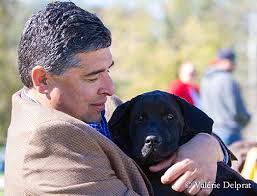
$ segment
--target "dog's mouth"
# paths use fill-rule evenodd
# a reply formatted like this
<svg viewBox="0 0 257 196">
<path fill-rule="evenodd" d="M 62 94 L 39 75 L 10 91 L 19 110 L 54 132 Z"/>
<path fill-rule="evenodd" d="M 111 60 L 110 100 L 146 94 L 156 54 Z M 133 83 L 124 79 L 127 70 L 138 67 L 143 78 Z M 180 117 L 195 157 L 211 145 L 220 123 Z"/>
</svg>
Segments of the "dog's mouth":
<svg viewBox="0 0 257 196">
<path fill-rule="evenodd" d="M 158 163 L 170 157 L 175 153 L 177 149 L 172 150 L 165 152 L 160 152 L 160 149 L 153 146 L 145 146 L 141 149 L 141 153 L 140 157 L 136 157 L 138 164 L 143 165 L 145 165 L 150 166 Z"/>
</svg>

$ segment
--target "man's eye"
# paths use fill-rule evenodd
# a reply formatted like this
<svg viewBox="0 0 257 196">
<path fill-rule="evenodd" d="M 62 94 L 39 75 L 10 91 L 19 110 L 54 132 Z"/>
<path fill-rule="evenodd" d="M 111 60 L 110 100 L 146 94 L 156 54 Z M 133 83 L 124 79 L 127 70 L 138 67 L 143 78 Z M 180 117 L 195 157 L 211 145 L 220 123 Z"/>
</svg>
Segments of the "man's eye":
<svg viewBox="0 0 257 196">
<path fill-rule="evenodd" d="M 167 114 L 167 118 L 168 120 L 172 120 L 174 117 L 174 115 L 170 113 L 171 114 Z"/>
<path fill-rule="evenodd" d="M 98 80 L 99 76 L 95 76 L 97 77 L 86 78 L 85 80 L 89 82 L 94 82 Z"/>
<path fill-rule="evenodd" d="M 93 82 L 97 80 L 99 78 L 95 78 L 91 79 L 87 79 L 88 81 Z"/>
</svg>

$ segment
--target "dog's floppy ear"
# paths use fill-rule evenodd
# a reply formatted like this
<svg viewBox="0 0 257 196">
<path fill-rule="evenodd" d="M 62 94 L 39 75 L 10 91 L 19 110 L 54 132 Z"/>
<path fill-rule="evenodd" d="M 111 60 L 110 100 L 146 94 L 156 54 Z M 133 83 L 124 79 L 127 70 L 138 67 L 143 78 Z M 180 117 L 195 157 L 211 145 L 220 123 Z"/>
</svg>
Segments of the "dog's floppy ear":
<svg viewBox="0 0 257 196">
<path fill-rule="evenodd" d="M 110 131 L 112 135 L 112 139 L 115 144 L 116 144 L 128 155 L 130 154 L 130 150 L 131 142 L 129 138 L 129 124 L 130 114 L 130 110 L 132 103 L 132 101 L 127 101 L 116 108 L 116 109 L 113 113 L 108 123 L 108 126 Z"/>
<path fill-rule="evenodd" d="M 211 134 L 212 133 L 212 129 L 213 121 L 209 116 L 202 111 L 196 107 L 190 104 L 186 101 L 178 96 L 172 95 L 173 96 L 174 96 L 181 109 L 184 118 L 185 126 L 184 130 L 186 133 L 189 132 L 195 134 L 202 132 Z"/>
</svg>

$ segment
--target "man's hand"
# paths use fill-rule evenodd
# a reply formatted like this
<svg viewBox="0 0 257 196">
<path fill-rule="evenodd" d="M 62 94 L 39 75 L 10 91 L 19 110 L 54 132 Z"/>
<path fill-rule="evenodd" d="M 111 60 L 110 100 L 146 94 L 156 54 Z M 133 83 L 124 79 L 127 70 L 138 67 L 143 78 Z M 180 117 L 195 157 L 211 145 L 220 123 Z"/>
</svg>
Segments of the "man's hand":
<svg viewBox="0 0 257 196">
<path fill-rule="evenodd" d="M 164 161 L 156 165 L 149 168 L 152 172 L 156 172 L 168 168 L 164 175 L 163 175 L 161 179 L 162 183 L 171 185 L 173 190 L 180 192 L 184 192 L 190 195 L 208 195 L 212 192 L 212 188 L 202 188 L 201 190 L 200 184 L 205 182 L 211 185 L 215 182 L 217 169 L 217 162 L 223 160 L 223 154 L 219 143 L 213 136 L 203 133 L 198 134 L 188 142 L 180 147 L 175 155 Z"/>
</svg>

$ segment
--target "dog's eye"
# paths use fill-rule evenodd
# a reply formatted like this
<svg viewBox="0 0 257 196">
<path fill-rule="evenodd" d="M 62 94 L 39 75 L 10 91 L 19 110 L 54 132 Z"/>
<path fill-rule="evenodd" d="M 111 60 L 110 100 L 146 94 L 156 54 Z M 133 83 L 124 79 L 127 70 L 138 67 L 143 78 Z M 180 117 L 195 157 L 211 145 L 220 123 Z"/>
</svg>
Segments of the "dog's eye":
<svg viewBox="0 0 257 196">
<path fill-rule="evenodd" d="M 167 118 L 168 120 L 172 120 L 174 118 L 173 114 L 167 114 Z"/>
</svg>

